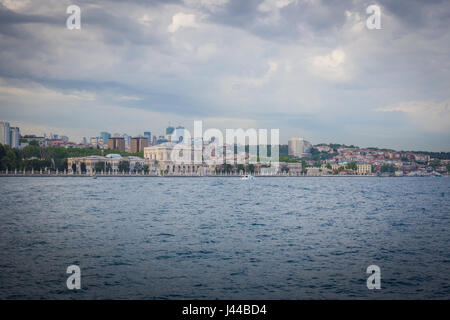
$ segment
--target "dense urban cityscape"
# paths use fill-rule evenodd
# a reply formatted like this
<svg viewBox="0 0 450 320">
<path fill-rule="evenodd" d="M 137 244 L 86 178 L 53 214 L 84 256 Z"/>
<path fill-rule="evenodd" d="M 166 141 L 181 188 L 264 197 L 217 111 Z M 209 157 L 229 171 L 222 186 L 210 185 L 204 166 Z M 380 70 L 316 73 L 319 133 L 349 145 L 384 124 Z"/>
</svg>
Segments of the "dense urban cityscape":
<svg viewBox="0 0 450 320">
<path fill-rule="evenodd" d="M 314 145 L 302 138 L 291 138 L 286 145 L 279 145 L 279 162 L 277 166 L 264 163 L 249 163 L 248 145 L 243 154 L 239 155 L 235 149 L 231 161 L 225 159 L 223 163 L 213 164 L 204 161 L 200 164 L 184 163 L 176 163 L 169 157 L 176 145 L 182 142 L 185 135 L 185 129 L 181 126 L 176 127 L 168 126 L 164 135 L 157 136 L 148 131 L 141 135 L 133 137 L 125 134 L 102 132 L 97 137 L 85 138 L 79 143 L 72 142 L 67 136 L 54 134 L 39 136 L 31 134 L 21 135 L 19 128 L 10 126 L 9 122 L 1 121 L 0 126 L 0 167 L 3 174 L 15 175 L 20 174 L 57 174 L 84 175 L 88 174 L 119 175 L 186 175 L 193 176 L 226 175 L 239 175 L 248 173 L 265 176 L 435 176 L 450 175 L 450 153 L 399 151 L 371 147 L 363 148 L 338 144 L 320 144 Z M 237 164 L 236 160 L 239 156 L 247 159 L 247 164 Z M 231 148 L 223 154 L 230 153 Z"/>
</svg>

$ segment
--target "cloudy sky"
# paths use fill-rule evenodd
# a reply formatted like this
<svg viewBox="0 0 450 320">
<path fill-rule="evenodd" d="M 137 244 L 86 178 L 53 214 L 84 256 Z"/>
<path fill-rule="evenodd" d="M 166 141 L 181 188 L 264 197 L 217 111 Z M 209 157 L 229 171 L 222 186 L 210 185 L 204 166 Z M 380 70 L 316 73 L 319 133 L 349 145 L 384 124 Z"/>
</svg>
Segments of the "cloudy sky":
<svg viewBox="0 0 450 320">
<path fill-rule="evenodd" d="M 78 142 L 82 137 L 97 136 L 100 131 L 137 135 L 149 130 L 159 135 L 169 123 L 192 128 L 194 120 L 203 120 L 203 128 L 279 128 L 282 144 L 290 137 L 303 137 L 313 143 L 330 142 L 411 150 L 450 151 L 450 2 L 409 0 L 384 1 L 302 0 L 194 0 L 126 1 L 0 0 L 0 118 L 20 127 L 22 133 L 60 133 Z M 81 8 L 81 30 L 69 30 L 66 26 L 66 8 L 73 3 Z M 381 7 L 381 30 L 368 30 L 366 8 L 373 3 Z"/>
</svg>

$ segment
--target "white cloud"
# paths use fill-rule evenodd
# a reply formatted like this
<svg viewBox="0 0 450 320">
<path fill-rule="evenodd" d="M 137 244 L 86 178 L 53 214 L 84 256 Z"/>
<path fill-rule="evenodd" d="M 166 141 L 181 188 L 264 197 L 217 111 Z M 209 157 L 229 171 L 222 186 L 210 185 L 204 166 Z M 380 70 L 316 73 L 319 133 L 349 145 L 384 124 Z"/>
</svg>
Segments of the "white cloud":
<svg viewBox="0 0 450 320">
<path fill-rule="evenodd" d="M 313 57 L 311 63 L 310 69 L 312 73 L 319 77 L 330 80 L 340 81 L 344 81 L 350 78 L 348 67 L 346 63 L 347 57 L 346 53 L 341 49 L 335 49 L 330 53 L 326 55 L 321 55 Z"/>
<path fill-rule="evenodd" d="M 186 14 L 181 12 L 176 14 L 172 17 L 172 22 L 168 27 L 168 31 L 172 33 L 173 33 L 180 29 L 180 28 L 189 27 L 197 27 L 196 16 L 193 14 Z"/>
<path fill-rule="evenodd" d="M 289 5 L 295 1 L 296 0 L 265 0 L 258 6 L 258 10 L 262 12 L 268 12 L 274 10 L 283 8 Z"/>
<path fill-rule="evenodd" d="M 239 91 L 242 87 L 247 88 L 254 88 L 259 87 L 268 83 L 273 75 L 278 69 L 278 63 L 274 61 L 268 61 L 267 64 L 268 68 L 266 72 L 260 77 L 246 77 L 234 78 L 232 81 L 232 85 L 231 89 L 234 91 Z"/>
<path fill-rule="evenodd" d="M 151 23 L 153 19 L 147 14 L 142 15 L 139 19 L 139 22 L 144 25 L 149 26 Z"/>
<path fill-rule="evenodd" d="M 0 0 L 1 5 L 2 4 L 9 9 L 15 11 L 21 11 L 25 8 L 30 4 L 30 0 Z"/>
</svg>

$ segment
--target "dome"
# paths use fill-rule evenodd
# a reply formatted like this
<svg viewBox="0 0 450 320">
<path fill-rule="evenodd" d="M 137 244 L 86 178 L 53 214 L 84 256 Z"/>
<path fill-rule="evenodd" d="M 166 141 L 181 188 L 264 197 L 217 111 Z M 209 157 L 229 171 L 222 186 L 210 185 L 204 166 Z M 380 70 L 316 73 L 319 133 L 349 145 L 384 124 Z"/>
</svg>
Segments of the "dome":
<svg viewBox="0 0 450 320">
<path fill-rule="evenodd" d="M 109 154 L 105 156 L 107 158 L 118 159 L 122 158 L 122 156 L 118 154 Z"/>
</svg>

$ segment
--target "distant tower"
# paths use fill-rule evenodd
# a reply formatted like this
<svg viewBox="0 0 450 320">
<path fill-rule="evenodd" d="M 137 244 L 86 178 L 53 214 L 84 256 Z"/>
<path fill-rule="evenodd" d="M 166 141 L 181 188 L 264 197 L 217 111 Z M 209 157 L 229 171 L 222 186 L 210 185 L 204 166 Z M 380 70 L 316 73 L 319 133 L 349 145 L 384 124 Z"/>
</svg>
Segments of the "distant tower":
<svg viewBox="0 0 450 320">
<path fill-rule="evenodd" d="M 0 122 L 0 143 L 4 145 L 8 145 L 8 147 L 11 143 L 11 139 L 10 137 L 11 133 L 10 126 L 8 122 Z"/>
<path fill-rule="evenodd" d="M 147 137 L 148 141 L 149 146 L 150 145 L 152 141 L 151 138 L 151 132 L 149 131 L 145 132 L 144 131 L 144 136 Z"/>
<path fill-rule="evenodd" d="M 13 148 L 19 148 L 20 129 L 17 127 L 11 127 L 10 130 L 10 146 Z"/>
<path fill-rule="evenodd" d="M 288 142 L 288 155 L 296 157 L 302 157 L 308 155 L 311 149 L 311 143 L 307 141 L 302 138 L 291 138 Z"/>
</svg>

